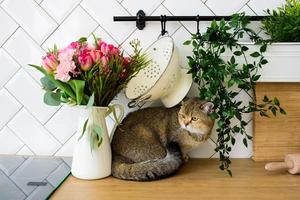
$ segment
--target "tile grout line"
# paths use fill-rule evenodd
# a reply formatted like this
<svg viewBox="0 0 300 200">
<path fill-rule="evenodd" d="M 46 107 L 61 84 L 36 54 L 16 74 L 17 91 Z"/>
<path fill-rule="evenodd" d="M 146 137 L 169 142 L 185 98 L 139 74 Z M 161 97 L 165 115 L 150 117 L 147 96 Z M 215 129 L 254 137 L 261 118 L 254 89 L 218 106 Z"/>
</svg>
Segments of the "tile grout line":
<svg viewBox="0 0 300 200">
<path fill-rule="evenodd" d="M 47 40 L 57 31 L 60 26 L 61 28 L 61 26 L 74 12 L 78 7 L 83 0 L 79 0 L 81 1 L 75 6 L 74 7 L 74 8 L 69 11 L 69 15 L 68 13 L 65 17 L 58 25 L 49 35 L 49 36 L 45 38 L 45 40 L 39 45 L 43 50 L 44 48 L 43 46 Z"/>
<path fill-rule="evenodd" d="M 19 150 L 15 152 L 15 156 L 16 155 L 25 147 L 26 147 L 26 144 L 23 143 L 23 145 Z M 15 135 L 15 133 L 13 131 L 12 133 Z M 8 128 L 7 125 L 6 127 Z M 22 141 L 21 140 L 21 142 L 22 142 Z"/>
<path fill-rule="evenodd" d="M 245 5 L 256 15 L 258 15 L 253 9 L 251 6 L 250 7 L 248 3 L 251 1 L 248 1 Z"/>
<path fill-rule="evenodd" d="M 20 112 L 23 109 L 27 111 L 40 125 L 44 128 L 46 132 L 52 136 L 59 144 L 62 144 L 52 133 L 47 130 L 49 129 L 46 129 L 40 121 L 26 108 L 27 107 L 23 105 L 9 90 L 5 87 L 9 94 L 11 95 L 23 106 L 16 114 Z M 11 118 L 7 123 L 6 122 L 7 127 L 9 127 L 7 124 L 9 124 L 13 119 L 14 118 L 15 118 L 16 115 L 15 114 L 13 118 Z M 25 141 L 24 144 L 26 144 Z"/>
<path fill-rule="evenodd" d="M 10 180 L 12 184 L 16 186 L 25 196 L 26 198 L 27 196 L 25 192 L 24 192 L 22 188 L 17 185 L 13 179 L 11 179 L 11 175 L 24 164 L 25 161 L 26 163 L 27 159 L 25 159 L 22 163 L 21 165 L 20 165 L 8 176 L 4 173 L 9 180 Z"/>
<path fill-rule="evenodd" d="M 3 7 L 2 4 L 5 0 L 0 4 L 0 9 L 2 9 L 3 13 L 4 11 L 7 16 L 9 16 L 20 28 L 20 24 L 7 12 Z"/>
<path fill-rule="evenodd" d="M 23 66 L 23 65 L 20 64 L 19 61 L 14 58 L 8 50 L 4 47 L 2 48 L 16 63 L 20 66 L 19 69 L 15 72 L 14 77 L 16 73 L 17 73 L 22 69 L 24 69 L 22 70 L 28 74 L 26 75 L 29 75 L 40 87 L 41 85 L 36 79 L 36 78 L 31 75 Z M 4 84 L 6 85 L 11 79 Z"/>
<path fill-rule="evenodd" d="M 20 165 L 14 170 L 10 173 L 9 177 L 12 176 L 15 172 L 16 171 L 20 168 L 18 167 L 21 167 L 27 160 L 27 158 L 24 158 L 24 159 Z"/>
<path fill-rule="evenodd" d="M 55 22 L 57 26 L 60 24 L 60 23 L 47 12 L 41 4 L 43 3 L 43 1 L 39 3 L 38 3 L 34 1 L 37 5 L 38 6 L 42 9 L 47 16 Z"/>
<path fill-rule="evenodd" d="M 250 1 L 251 0 L 247 0 L 247 2 L 240 7 L 235 13 L 240 13 L 241 10 L 246 6 L 247 6 L 247 5 Z"/>
<path fill-rule="evenodd" d="M 72 134 L 62 145 L 62 147 L 55 152 L 54 152 L 52 156 L 55 156 L 67 142 L 69 142 L 75 134 L 76 134 L 77 130 L 76 131 L 72 133 Z M 76 138 L 75 137 L 75 139 L 76 139 Z"/>
<path fill-rule="evenodd" d="M 57 106 L 60 107 L 47 119 L 44 123 L 40 123 L 46 128 L 46 126 L 45 126 L 57 113 L 61 110 L 63 106 L 61 105 Z M 46 103 L 45 106 L 47 106 Z"/>
<path fill-rule="evenodd" d="M 103 31 L 104 29 L 104 32 L 112 38 L 115 43 L 116 41 L 116 44 L 119 44 L 115 38 L 107 31 L 106 30 L 104 27 L 102 27 L 100 23 L 84 8 L 85 7 L 80 4 L 79 6 L 94 20 L 98 25 L 96 29 L 94 30 L 96 30 L 100 27 Z"/>
<path fill-rule="evenodd" d="M 207 0 L 205 3 L 200 0 L 202 4 L 206 6 L 212 13 L 214 16 L 218 16 L 217 15 L 206 3 L 209 1 Z"/>
<path fill-rule="evenodd" d="M 3 127 L 7 126 L 7 125 L 17 114 L 17 113 L 21 112 L 20 111 L 24 106 L 16 97 L 12 95 L 10 91 L 4 86 L 2 89 L 3 90 L 5 90 L 8 94 L 12 96 L 16 102 L 20 104 L 20 108 L 19 106 L 18 111 L 16 111 L 13 115 L 7 122 Z"/>
<path fill-rule="evenodd" d="M 22 139 L 15 133 L 16 132 L 12 130 L 10 126 L 9 128 L 8 124 L 7 127 L 19 140 L 23 142 L 24 145 L 19 151 L 25 146 L 35 155 L 37 154 L 22 140 L 24 139 Z"/>
<path fill-rule="evenodd" d="M 172 35 L 173 35 L 182 27 L 188 32 L 191 34 L 191 33 L 185 26 L 182 22 L 183 21 L 178 21 L 178 22 L 181 26 L 176 30 L 174 32 Z M 162 4 L 164 8 L 174 16 L 174 14 L 163 4 Z"/>
<path fill-rule="evenodd" d="M 9 39 L 10 41 L 10 39 L 17 31 L 20 27 L 17 23 L 17 25 L 18 25 L 16 29 L 12 32 L 10 36 L 6 39 L 5 40 L 0 47 L 0 48 L 4 48 L 3 47 L 6 43 Z"/>
<path fill-rule="evenodd" d="M 125 41 L 129 39 L 129 38 L 134 32 L 138 30 L 136 27 L 135 28 L 128 36 L 128 37 L 125 38 L 120 44 L 120 46 L 123 45 Z M 124 7 L 122 3 L 124 2 L 124 0 L 120 3 L 118 4 L 131 16 L 133 15 L 128 11 L 126 7 Z"/>
<path fill-rule="evenodd" d="M 122 3 L 125 1 L 120 2 L 120 3 L 116 1 L 116 3 L 118 3 L 128 14 L 128 15 L 132 16 L 132 15 L 126 7 L 124 7 Z"/>
<path fill-rule="evenodd" d="M 1 7 L 2 9 L 14 22 L 18 25 L 20 26 L 17 28 L 21 28 L 26 34 L 27 35 L 31 38 L 32 41 L 33 39 L 34 43 L 36 43 L 39 47 L 40 45 L 27 31 L 21 26 L 20 25 L 6 10 L 1 6 L 3 5 L 0 5 L 0 9 Z"/>
<path fill-rule="evenodd" d="M 16 170 L 15 169 L 14 173 L 12 173 L 9 177 L 10 180 L 20 189 L 21 189 L 21 190 L 25 195 L 27 198 L 28 196 L 22 188 L 20 187 L 19 186 L 12 178 L 11 180 L 11 176 L 21 167 L 22 167 L 22 166 L 25 162 L 29 160 L 31 158 L 27 158 L 22 164 L 22 165 L 18 166 Z"/>
</svg>

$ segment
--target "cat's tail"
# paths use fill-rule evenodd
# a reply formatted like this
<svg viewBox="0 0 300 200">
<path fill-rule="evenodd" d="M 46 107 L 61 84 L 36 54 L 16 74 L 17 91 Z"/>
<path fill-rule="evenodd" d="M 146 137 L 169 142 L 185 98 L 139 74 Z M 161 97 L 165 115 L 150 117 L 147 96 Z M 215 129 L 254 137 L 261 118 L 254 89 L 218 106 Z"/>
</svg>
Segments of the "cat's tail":
<svg viewBox="0 0 300 200">
<path fill-rule="evenodd" d="M 181 153 L 180 149 L 177 144 L 170 144 L 167 149 L 168 149 L 166 157 L 160 159 L 156 159 L 142 162 L 138 163 L 131 163 L 131 164 L 119 161 L 113 161 L 112 168 L 112 175 L 117 178 L 129 180 L 140 181 L 149 181 L 158 179 L 169 176 L 175 173 L 179 169 L 183 162 Z"/>
</svg>

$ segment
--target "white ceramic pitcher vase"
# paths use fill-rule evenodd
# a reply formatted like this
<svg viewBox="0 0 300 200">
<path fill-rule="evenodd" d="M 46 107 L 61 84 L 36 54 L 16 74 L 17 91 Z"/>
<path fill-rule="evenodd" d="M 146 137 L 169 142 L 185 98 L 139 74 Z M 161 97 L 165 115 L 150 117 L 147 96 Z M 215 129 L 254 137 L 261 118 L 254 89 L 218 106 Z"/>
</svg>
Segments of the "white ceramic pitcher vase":
<svg viewBox="0 0 300 200">
<path fill-rule="evenodd" d="M 114 113 L 115 118 L 117 118 L 114 127 L 112 130 L 111 138 L 115 130 L 118 121 L 120 121 L 124 114 L 123 106 L 117 104 L 109 107 L 93 107 L 87 108 L 84 106 L 76 106 L 75 109 L 79 109 L 79 113 L 81 113 L 78 119 L 78 127 L 76 135 L 76 140 L 74 148 L 72 165 L 71 169 L 72 175 L 78 178 L 83 179 L 91 180 L 104 178 L 111 175 L 112 152 L 111 151 L 110 138 L 108 132 L 105 118 L 111 113 Z M 100 146 L 96 145 L 92 145 L 95 139 L 95 132 L 93 132 L 95 127 L 98 127 L 98 134 L 100 134 L 102 139 Z M 119 116 L 117 116 L 116 109 L 119 109 Z"/>
</svg>

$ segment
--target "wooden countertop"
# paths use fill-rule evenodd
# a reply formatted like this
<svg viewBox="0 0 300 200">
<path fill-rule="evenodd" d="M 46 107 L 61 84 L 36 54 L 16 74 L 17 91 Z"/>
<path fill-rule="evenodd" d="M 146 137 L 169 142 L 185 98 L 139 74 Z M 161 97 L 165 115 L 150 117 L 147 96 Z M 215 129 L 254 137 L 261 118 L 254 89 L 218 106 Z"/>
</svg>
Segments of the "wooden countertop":
<svg viewBox="0 0 300 200">
<path fill-rule="evenodd" d="M 232 159 L 233 163 L 232 165 L 233 177 L 231 178 L 224 172 L 218 170 L 218 160 L 214 159 L 191 159 L 175 176 L 157 181 L 147 182 L 136 182 L 119 180 L 111 177 L 100 180 L 92 181 L 88 181 L 80 180 L 70 176 L 54 194 L 51 199 L 70 199 L 74 200 L 78 199 L 87 200 L 91 199 L 112 200 L 131 200 L 152 199 L 173 200 L 226 199 L 230 199 L 245 200 L 243 199 L 268 200 L 296 200 L 300 200 L 300 175 L 291 175 L 285 172 L 276 173 L 272 172 L 266 172 L 264 169 L 264 163 L 260 162 L 255 162 L 250 159 Z"/>
</svg>

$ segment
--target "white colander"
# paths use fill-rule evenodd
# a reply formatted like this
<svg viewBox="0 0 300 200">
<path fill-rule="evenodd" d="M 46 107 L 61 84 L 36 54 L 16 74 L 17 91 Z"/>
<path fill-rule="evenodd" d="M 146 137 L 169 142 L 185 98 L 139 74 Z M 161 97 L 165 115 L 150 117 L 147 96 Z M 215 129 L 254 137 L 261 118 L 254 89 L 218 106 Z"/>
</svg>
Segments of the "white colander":
<svg viewBox="0 0 300 200">
<path fill-rule="evenodd" d="M 141 70 L 135 77 L 131 79 L 126 88 L 125 93 L 128 98 L 132 100 L 127 106 L 132 107 L 142 104 L 147 101 L 152 101 L 160 99 L 165 107 L 171 107 L 177 104 L 185 97 L 189 90 L 191 86 L 192 82 L 192 77 L 188 74 L 186 69 L 181 69 L 178 63 L 179 63 L 178 54 L 176 49 L 172 38 L 168 36 L 163 36 L 153 43 L 146 51 L 148 58 L 151 59 L 149 66 Z"/>
</svg>

